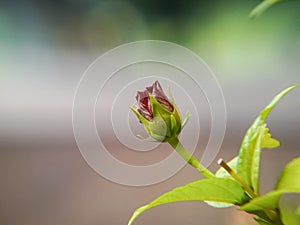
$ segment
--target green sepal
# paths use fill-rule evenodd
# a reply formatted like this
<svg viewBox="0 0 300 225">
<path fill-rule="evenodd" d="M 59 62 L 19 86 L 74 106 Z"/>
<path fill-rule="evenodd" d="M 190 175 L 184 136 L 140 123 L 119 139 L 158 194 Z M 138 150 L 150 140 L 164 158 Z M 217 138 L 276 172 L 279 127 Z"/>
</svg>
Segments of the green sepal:
<svg viewBox="0 0 300 225">
<path fill-rule="evenodd" d="M 176 126 L 179 127 L 175 129 L 178 136 L 181 131 L 183 127 L 185 125 L 188 121 L 188 119 L 189 118 L 184 118 L 186 119 L 185 120 L 187 119 L 187 122 L 186 120 L 184 125 L 183 124 L 181 124 L 182 119 L 177 106 L 174 100 L 174 98 L 171 92 L 170 87 L 168 87 L 168 93 L 169 97 L 171 100 L 171 104 L 173 105 L 174 111 L 173 110 L 172 115 L 175 117 L 176 121 Z"/>
<path fill-rule="evenodd" d="M 152 109 L 153 116 L 153 120 L 149 124 L 149 134 L 155 139 L 161 141 L 166 141 L 171 138 L 177 137 L 179 134 L 181 130 L 181 120 L 180 115 L 175 105 L 174 106 L 174 111 L 170 112 L 167 108 L 158 102 L 153 96 L 149 95 Z"/>
<path fill-rule="evenodd" d="M 161 116 L 162 117 L 167 117 L 172 113 L 170 112 L 169 112 L 167 108 L 161 105 L 153 96 L 149 94 L 150 101 L 152 109 L 153 117 Z"/>
<path fill-rule="evenodd" d="M 182 129 L 183 129 L 189 120 L 190 119 L 190 115 L 191 114 L 187 113 L 185 118 L 182 123 L 181 128 Z"/>
<path fill-rule="evenodd" d="M 144 137 L 144 136 L 138 134 L 137 136 L 136 134 L 137 138 L 138 138 L 143 141 L 152 142 L 161 142 L 154 139 L 149 139 L 148 137 Z"/>
<path fill-rule="evenodd" d="M 172 114 L 174 117 L 176 121 L 177 125 L 176 124 L 177 128 L 176 131 L 177 135 L 181 132 L 182 128 L 182 124 L 181 120 L 182 121 L 180 113 L 175 103 L 172 103 L 174 108 L 174 112 L 173 110 Z"/>
<path fill-rule="evenodd" d="M 151 95 L 149 95 L 153 116 L 153 120 L 151 123 L 151 131 L 152 135 L 151 136 L 157 140 L 163 141 L 168 137 L 170 137 L 171 133 L 171 129 L 170 131 L 171 125 L 171 112 L 169 112 L 167 108 L 163 106 Z M 157 136 L 160 138 L 158 139 L 153 136 Z"/>
<path fill-rule="evenodd" d="M 143 125 L 146 129 L 148 132 L 147 126 L 148 128 L 149 122 L 149 121 L 142 116 L 137 110 L 132 107 L 130 107 L 130 108 L 138 118 L 139 120 Z"/>
<path fill-rule="evenodd" d="M 143 125 L 146 130 L 151 137 L 156 140 L 161 142 L 162 141 L 165 139 L 166 133 L 166 126 L 164 121 L 159 117 L 153 118 L 153 121 L 149 121 L 142 116 L 137 110 L 131 107 L 130 108 L 138 118 Z"/>
<path fill-rule="evenodd" d="M 163 118 L 157 116 L 152 119 L 154 120 L 150 122 L 148 127 L 148 131 L 149 135 L 155 139 L 156 140 L 160 141 L 164 141 L 168 135 L 168 126 Z"/>
<path fill-rule="evenodd" d="M 179 125 L 178 124 L 174 116 L 175 115 L 171 115 L 171 132 L 174 134 L 176 134 L 178 130 L 179 129 L 181 128 L 177 126 Z"/>
</svg>

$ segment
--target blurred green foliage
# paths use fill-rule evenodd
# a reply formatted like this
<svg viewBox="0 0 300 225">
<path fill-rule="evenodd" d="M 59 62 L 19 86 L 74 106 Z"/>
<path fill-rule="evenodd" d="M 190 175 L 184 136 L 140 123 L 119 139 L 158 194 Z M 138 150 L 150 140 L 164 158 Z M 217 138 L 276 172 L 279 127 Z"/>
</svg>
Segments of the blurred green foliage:
<svg viewBox="0 0 300 225">
<path fill-rule="evenodd" d="M 228 76 L 233 65 L 238 65 L 244 70 L 240 73 L 247 75 L 247 71 L 253 70 L 253 66 L 249 66 L 249 61 L 257 63 L 257 69 L 262 72 L 267 66 L 271 68 L 275 65 L 282 67 L 281 62 L 294 65 L 298 64 L 300 57 L 300 36 L 299 21 L 300 1 L 285 1 L 271 8 L 259 17 L 253 19 L 249 18 L 249 13 L 262 1 L 256 0 L 225 0 L 203 1 L 189 0 L 185 1 L 131 0 L 124 1 L 118 0 L 85 0 L 41 1 L 34 0 L 25 2 L 16 2 L 0 1 L 0 45 L 4 48 L 18 48 L 26 46 L 36 46 L 40 45 L 59 48 L 90 51 L 98 55 L 107 50 L 122 44 L 134 41 L 149 39 L 155 39 L 174 42 L 189 48 L 198 54 L 213 67 L 222 69 L 222 74 Z M 275 66 L 274 71 L 280 70 Z"/>
</svg>

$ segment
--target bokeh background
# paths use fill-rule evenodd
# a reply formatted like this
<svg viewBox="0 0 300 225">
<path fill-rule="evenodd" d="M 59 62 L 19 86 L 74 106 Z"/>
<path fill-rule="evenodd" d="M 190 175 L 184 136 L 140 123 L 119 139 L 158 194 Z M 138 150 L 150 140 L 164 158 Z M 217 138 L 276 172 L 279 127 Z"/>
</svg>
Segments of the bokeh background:
<svg viewBox="0 0 300 225">
<path fill-rule="evenodd" d="M 300 2 L 296 0 L 286 1 L 274 6 L 258 18 L 252 19 L 248 18 L 249 12 L 261 1 L 251 0 L 198 1 L 194 0 L 179 1 L 97 0 L 7 1 L 1 0 L 0 5 L 0 198 L 0 225 L 46 225 L 50 224 L 67 225 L 126 224 L 134 210 L 169 190 L 200 178 L 188 165 L 168 181 L 145 187 L 127 187 L 110 182 L 94 172 L 83 159 L 76 145 L 72 130 L 72 103 L 77 83 L 89 64 L 106 51 L 121 44 L 139 40 L 154 39 L 174 42 L 190 49 L 204 59 L 214 72 L 223 90 L 227 108 L 228 117 L 226 135 L 219 155 L 228 160 L 237 154 L 242 137 L 255 117 L 274 95 L 286 87 L 300 83 Z M 265 193 L 273 187 L 283 166 L 294 157 L 299 156 L 300 124 L 300 90 L 295 90 L 286 97 L 271 114 L 268 122 L 274 137 L 281 139 L 282 145 L 278 150 L 267 150 L 263 152 L 261 182 L 262 192 Z M 205 204 L 193 202 L 169 205 L 151 210 L 139 218 L 135 224 L 196 224 L 249 224 L 243 214 L 233 209 L 220 210 L 211 208 Z M 218 167 L 213 164 L 209 167 L 215 171 Z M 201 157 L 201 151 L 194 154 Z"/>
</svg>

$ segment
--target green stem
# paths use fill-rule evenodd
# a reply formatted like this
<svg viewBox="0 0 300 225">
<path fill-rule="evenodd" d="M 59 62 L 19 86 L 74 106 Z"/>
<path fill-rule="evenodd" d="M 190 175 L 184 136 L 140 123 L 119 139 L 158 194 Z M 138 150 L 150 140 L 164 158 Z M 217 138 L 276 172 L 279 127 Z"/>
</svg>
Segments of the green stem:
<svg viewBox="0 0 300 225">
<path fill-rule="evenodd" d="M 169 139 L 168 142 L 176 151 L 182 158 L 192 166 L 198 170 L 205 178 L 211 178 L 216 176 L 205 167 L 195 158 L 185 149 L 178 139 L 179 138 L 171 138 L 173 139 Z"/>
<path fill-rule="evenodd" d="M 246 183 L 242 178 L 235 173 L 223 159 L 219 159 L 218 162 L 218 164 L 222 166 L 233 178 L 241 184 L 244 189 L 248 194 L 251 198 L 255 198 L 259 196 L 255 193 L 253 191 Z M 265 213 L 270 220 L 271 223 L 276 222 L 274 225 L 281 224 L 277 213 L 273 210 L 265 210 Z"/>
<path fill-rule="evenodd" d="M 241 184 L 244 189 L 249 195 L 252 198 L 256 198 L 257 196 L 258 195 L 254 193 L 252 189 L 248 186 L 244 180 L 233 171 L 223 159 L 219 159 L 218 162 L 218 164 L 222 166 L 233 178 Z"/>
</svg>

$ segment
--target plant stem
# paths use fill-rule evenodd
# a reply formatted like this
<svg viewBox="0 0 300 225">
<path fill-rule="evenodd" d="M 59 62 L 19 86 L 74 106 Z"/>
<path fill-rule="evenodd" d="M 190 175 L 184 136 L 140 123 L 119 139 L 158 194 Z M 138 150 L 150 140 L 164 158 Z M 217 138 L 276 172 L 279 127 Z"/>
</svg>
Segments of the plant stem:
<svg viewBox="0 0 300 225">
<path fill-rule="evenodd" d="M 217 163 L 223 167 L 233 178 L 241 184 L 244 189 L 250 196 L 250 197 L 254 198 L 257 197 L 257 193 L 256 195 L 253 191 L 240 176 L 233 171 L 223 159 L 219 159 Z"/>
<path fill-rule="evenodd" d="M 205 178 L 211 178 L 216 176 L 205 167 L 194 157 L 185 149 L 178 139 L 179 138 L 171 138 L 173 139 L 169 139 L 168 142 L 176 151 L 182 158 L 192 166 L 198 170 Z"/>
<path fill-rule="evenodd" d="M 249 195 L 250 197 L 255 198 L 259 196 L 253 192 L 253 191 L 240 176 L 233 171 L 225 161 L 221 158 L 222 159 L 219 159 L 217 163 L 223 167 L 233 178 L 241 184 L 244 189 Z M 265 212 L 266 216 L 271 220 L 267 222 L 269 222 L 273 224 L 275 221 L 275 224 L 281 224 L 281 221 L 280 221 L 277 213 L 273 210 L 265 210 Z"/>
</svg>

